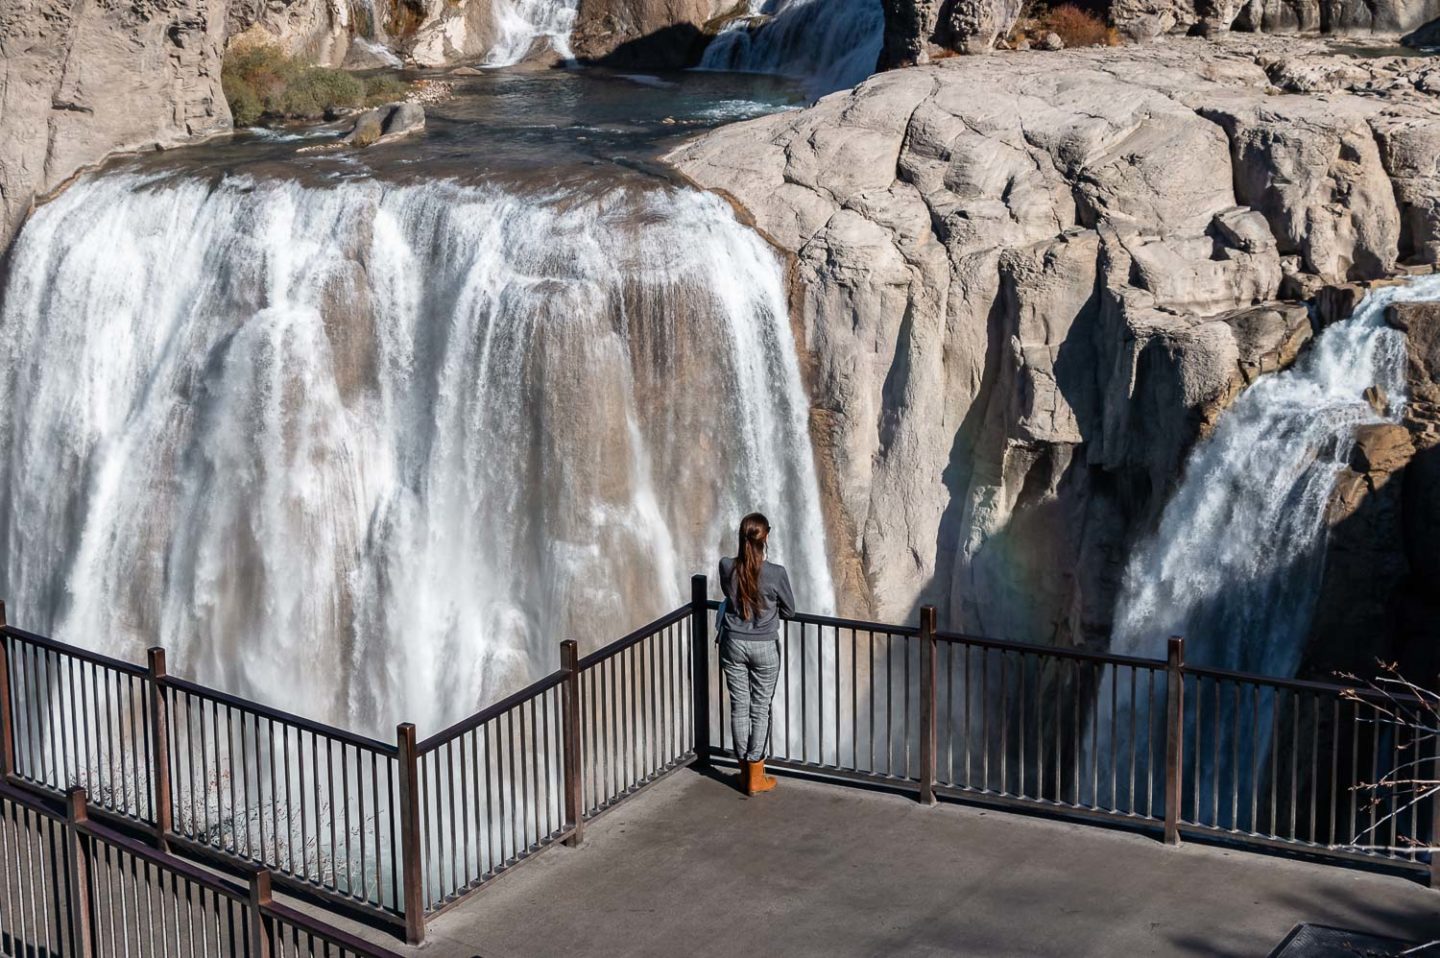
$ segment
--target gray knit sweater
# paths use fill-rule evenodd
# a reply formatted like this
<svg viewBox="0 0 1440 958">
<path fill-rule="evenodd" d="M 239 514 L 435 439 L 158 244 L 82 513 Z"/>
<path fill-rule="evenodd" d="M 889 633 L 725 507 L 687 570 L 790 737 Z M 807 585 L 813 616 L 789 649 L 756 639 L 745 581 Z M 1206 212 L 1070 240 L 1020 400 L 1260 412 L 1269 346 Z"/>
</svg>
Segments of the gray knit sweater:
<svg viewBox="0 0 1440 958">
<path fill-rule="evenodd" d="M 793 617 L 795 610 L 795 602 L 788 575 L 783 566 L 766 561 L 762 566 L 759 579 L 760 607 L 751 621 L 741 618 L 733 587 L 733 579 L 736 563 L 733 557 L 725 557 L 720 560 L 719 567 L 721 588 L 728 604 L 725 620 L 725 634 L 737 640 L 756 641 L 773 639 L 779 633 L 779 619 Z"/>
</svg>

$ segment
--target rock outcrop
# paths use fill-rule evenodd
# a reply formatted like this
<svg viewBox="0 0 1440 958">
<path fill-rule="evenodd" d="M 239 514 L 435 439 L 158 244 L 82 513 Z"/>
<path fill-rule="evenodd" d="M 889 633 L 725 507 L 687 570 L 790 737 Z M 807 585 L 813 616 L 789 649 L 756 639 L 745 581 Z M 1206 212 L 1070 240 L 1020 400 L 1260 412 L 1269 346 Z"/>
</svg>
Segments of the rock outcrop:
<svg viewBox="0 0 1440 958">
<path fill-rule="evenodd" d="M 231 43 L 262 43 L 277 46 L 288 54 L 316 65 L 338 67 L 344 63 L 350 51 L 354 35 L 372 35 L 379 25 L 357 22 L 349 0 L 230 0 L 226 3 L 228 35 Z M 384 8 L 381 2 L 375 8 Z"/>
<path fill-rule="evenodd" d="M 697 63 L 707 40 L 719 27 L 717 20 L 746 9 L 745 0 L 580 0 L 570 46 L 579 59 L 621 67 L 680 68 Z"/>
<path fill-rule="evenodd" d="M 799 318 L 814 362 L 814 397 L 824 423 L 820 455 L 841 501 L 837 530 L 861 555 L 874 608 L 883 619 L 904 619 L 920 601 L 935 601 L 955 626 L 1011 637 L 1097 645 L 1106 640 L 1122 563 L 1135 537 L 1151 526 L 1189 447 L 1245 383 L 1292 360 L 1311 331 L 1304 305 L 1281 296 L 1309 296 L 1326 285 L 1384 276 L 1402 257 L 1434 262 L 1434 169 L 1425 170 L 1421 145 L 1440 133 L 1440 105 L 1405 75 L 1408 63 L 1365 65 L 1321 95 L 1287 94 L 1273 82 L 1299 57 L 1353 64 L 1312 43 L 1233 38 L 1220 43 L 1178 39 L 1132 49 L 996 54 L 884 74 L 806 110 L 721 128 L 681 147 L 670 159 L 691 180 L 729 195 L 795 264 Z"/>
<path fill-rule="evenodd" d="M 165 146 L 230 127 L 230 114 L 220 88 L 220 63 L 226 28 L 226 6 L 209 0 L 136 0 L 123 4 L 81 4 L 40 0 L 24 4 L 0 4 L 0 117 L 4 120 L 0 143 L 0 250 L 6 249 L 36 197 L 57 188 L 78 171 L 113 152 Z"/>
<path fill-rule="evenodd" d="M 880 65 L 889 68 L 928 63 L 935 51 L 951 50 L 967 53 L 980 53 L 991 49 L 997 39 L 1009 33 L 1019 17 L 1024 5 L 1020 0 L 883 0 L 885 19 L 885 40 Z"/>
</svg>

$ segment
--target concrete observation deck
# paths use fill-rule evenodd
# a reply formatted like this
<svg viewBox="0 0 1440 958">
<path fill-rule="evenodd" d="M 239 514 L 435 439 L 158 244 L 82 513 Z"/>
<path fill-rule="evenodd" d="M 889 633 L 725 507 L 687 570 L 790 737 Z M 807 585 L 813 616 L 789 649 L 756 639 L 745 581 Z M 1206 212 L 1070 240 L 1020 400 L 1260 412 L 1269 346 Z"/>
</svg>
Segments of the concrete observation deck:
<svg viewBox="0 0 1440 958">
<path fill-rule="evenodd" d="M 580 847 L 551 849 L 434 920 L 417 955 L 438 958 L 550 958 L 554 956 L 696 958 L 747 956 L 1004 956 L 1267 955 L 1298 922 L 1309 922 L 1415 940 L 1440 937 L 1440 894 L 1405 877 L 1201 844 L 1167 847 L 1151 835 L 944 802 L 932 809 L 901 795 L 785 777 L 774 792 L 750 800 L 734 789 L 734 772 L 681 769 L 593 823 Z"/>
</svg>

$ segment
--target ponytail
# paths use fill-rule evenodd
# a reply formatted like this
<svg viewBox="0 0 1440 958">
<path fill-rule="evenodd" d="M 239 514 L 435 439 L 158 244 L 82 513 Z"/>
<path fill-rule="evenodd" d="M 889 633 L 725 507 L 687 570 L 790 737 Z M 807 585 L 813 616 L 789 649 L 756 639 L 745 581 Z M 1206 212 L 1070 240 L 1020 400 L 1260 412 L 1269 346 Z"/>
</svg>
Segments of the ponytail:
<svg viewBox="0 0 1440 958">
<path fill-rule="evenodd" d="M 764 562 L 766 543 L 771 526 L 765 516 L 759 513 L 752 513 L 743 518 L 739 526 L 738 547 L 732 585 L 740 616 L 747 621 L 753 619 L 760 611 L 760 573 Z"/>
</svg>

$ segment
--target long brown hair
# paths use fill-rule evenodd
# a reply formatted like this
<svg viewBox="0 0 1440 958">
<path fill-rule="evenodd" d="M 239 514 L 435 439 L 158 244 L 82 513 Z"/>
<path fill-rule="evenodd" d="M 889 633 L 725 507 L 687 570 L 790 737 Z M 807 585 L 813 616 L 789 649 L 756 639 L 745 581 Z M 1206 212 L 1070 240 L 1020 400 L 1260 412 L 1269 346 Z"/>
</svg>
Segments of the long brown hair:
<svg viewBox="0 0 1440 958">
<path fill-rule="evenodd" d="M 737 552 L 732 584 L 739 613 L 744 620 L 751 620 L 759 612 L 761 599 L 759 587 L 760 572 L 764 562 L 766 541 L 771 528 L 765 516 L 759 513 L 751 513 L 742 519 L 739 528 Z"/>
</svg>

